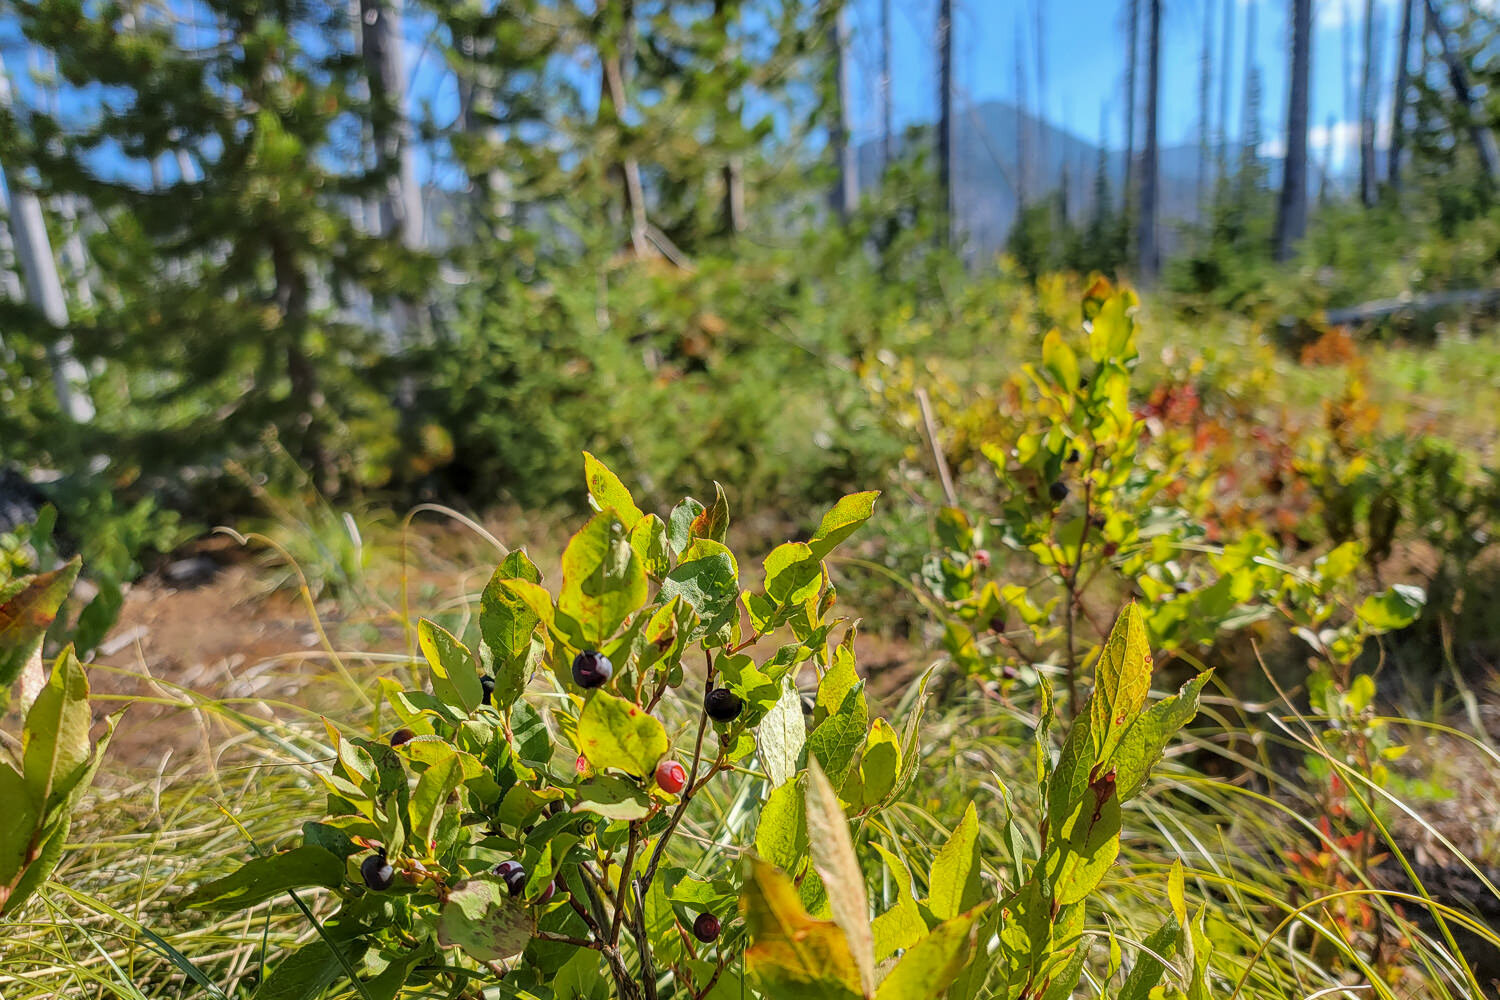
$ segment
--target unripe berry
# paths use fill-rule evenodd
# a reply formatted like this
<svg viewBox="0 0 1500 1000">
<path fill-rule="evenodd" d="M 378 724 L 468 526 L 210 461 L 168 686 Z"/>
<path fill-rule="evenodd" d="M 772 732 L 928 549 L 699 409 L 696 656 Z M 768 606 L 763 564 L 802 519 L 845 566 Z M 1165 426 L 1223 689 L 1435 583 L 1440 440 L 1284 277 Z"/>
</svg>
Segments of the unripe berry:
<svg viewBox="0 0 1500 1000">
<path fill-rule="evenodd" d="M 389 744 L 393 748 L 401 746 L 415 738 L 415 734 L 410 728 L 401 728 L 394 732 L 390 737 Z"/>
<path fill-rule="evenodd" d="M 390 888 L 394 882 L 394 870 L 383 854 L 372 854 L 361 863 L 361 877 L 368 888 L 374 891 L 384 891 Z"/>
<path fill-rule="evenodd" d="M 585 689 L 597 688 L 607 682 L 612 674 L 613 667 L 608 657 L 595 650 L 585 650 L 576 656 L 572 665 L 572 676 L 578 686 Z"/>
<path fill-rule="evenodd" d="M 705 698 L 705 709 L 710 718 L 718 722 L 724 723 L 731 722 L 739 716 L 743 709 L 743 702 L 735 693 L 726 688 L 718 688 L 709 690 Z"/>
<path fill-rule="evenodd" d="M 693 926 L 693 934 L 701 942 L 706 944 L 714 942 L 719 936 L 721 931 L 721 922 L 714 914 L 704 912 L 695 919 Z"/>
<path fill-rule="evenodd" d="M 655 772 L 655 779 L 658 786 L 664 791 L 670 794 L 679 794 L 685 786 L 687 781 L 687 773 L 682 764 L 674 760 L 667 759 L 661 761 L 657 766 Z"/>
</svg>

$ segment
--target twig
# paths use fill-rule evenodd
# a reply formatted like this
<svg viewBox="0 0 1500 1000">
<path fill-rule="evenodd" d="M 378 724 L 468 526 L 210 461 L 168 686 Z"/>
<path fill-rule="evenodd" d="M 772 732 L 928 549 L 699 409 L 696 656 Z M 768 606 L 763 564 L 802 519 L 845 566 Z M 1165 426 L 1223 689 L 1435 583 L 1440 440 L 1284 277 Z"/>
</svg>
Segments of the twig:
<svg viewBox="0 0 1500 1000">
<path fill-rule="evenodd" d="M 953 481 L 944 455 L 938 443 L 935 422 L 933 417 L 929 398 L 924 387 L 918 387 L 915 392 L 921 415 L 926 438 L 933 457 L 948 506 L 957 507 L 957 501 Z"/>
</svg>

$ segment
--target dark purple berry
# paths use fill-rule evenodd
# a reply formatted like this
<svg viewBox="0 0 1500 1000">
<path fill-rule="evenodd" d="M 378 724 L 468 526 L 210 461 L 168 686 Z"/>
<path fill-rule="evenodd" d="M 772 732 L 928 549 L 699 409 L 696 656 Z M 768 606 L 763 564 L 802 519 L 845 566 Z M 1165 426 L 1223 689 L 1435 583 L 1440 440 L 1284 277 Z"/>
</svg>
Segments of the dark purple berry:
<svg viewBox="0 0 1500 1000">
<path fill-rule="evenodd" d="M 495 681 L 492 675 L 486 674 L 480 675 L 480 681 L 482 692 L 482 703 L 487 704 L 491 703 L 495 685 Z"/>
<path fill-rule="evenodd" d="M 506 885 L 512 897 L 519 896 L 524 890 L 529 876 L 523 867 L 518 861 L 510 860 L 497 864 L 493 871 Z"/>
<path fill-rule="evenodd" d="M 1071 450 L 1066 458 L 1066 462 L 1070 464 L 1079 462 L 1081 454 L 1077 448 Z"/>
<path fill-rule="evenodd" d="M 394 748 L 401 746 L 415 738 L 415 734 L 410 728 L 401 728 L 392 734 L 389 741 L 389 745 Z"/>
<path fill-rule="evenodd" d="M 1068 486 L 1064 483 L 1060 481 L 1054 481 L 1049 486 L 1049 496 L 1054 503 L 1062 503 L 1069 495 L 1070 491 Z"/>
<path fill-rule="evenodd" d="M 597 688 L 607 682 L 611 677 L 613 668 L 609 658 L 596 650 L 587 650 L 578 654 L 573 661 L 572 670 L 573 679 L 578 686 L 585 689 Z"/>
<path fill-rule="evenodd" d="M 731 722 L 739 716 L 743 709 L 743 702 L 739 697 L 727 688 L 718 688 L 709 690 L 705 698 L 705 709 L 710 718 L 718 722 L 725 723 Z"/>
<path fill-rule="evenodd" d="M 705 944 L 715 942 L 721 933 L 721 922 L 714 914 L 704 912 L 695 919 L 693 926 L 693 934 L 701 942 Z"/>
<path fill-rule="evenodd" d="M 374 891 L 385 891 L 393 885 L 395 876 L 393 869 L 383 854 L 372 854 L 361 863 L 361 877 L 368 888 Z"/>
<path fill-rule="evenodd" d="M 547 886 L 543 891 L 536 901 L 537 905 L 545 904 L 553 898 L 557 890 L 557 884 L 555 880 L 549 882 Z"/>
</svg>

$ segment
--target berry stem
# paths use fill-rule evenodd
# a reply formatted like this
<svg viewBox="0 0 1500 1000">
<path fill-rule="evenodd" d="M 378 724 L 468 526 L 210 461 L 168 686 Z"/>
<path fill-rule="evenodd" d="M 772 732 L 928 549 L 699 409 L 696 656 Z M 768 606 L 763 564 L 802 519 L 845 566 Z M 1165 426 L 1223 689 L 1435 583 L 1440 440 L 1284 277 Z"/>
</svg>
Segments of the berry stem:
<svg viewBox="0 0 1500 1000">
<path fill-rule="evenodd" d="M 629 838 L 626 854 L 622 865 L 614 901 L 615 910 L 609 939 L 612 946 L 618 943 L 627 901 L 626 894 L 632 880 L 631 875 L 636 854 L 640 844 L 639 821 L 630 823 Z"/>
<path fill-rule="evenodd" d="M 700 716 L 688 779 L 682 795 L 667 827 L 660 836 L 653 850 L 645 872 L 638 881 L 642 897 L 650 886 L 667 843 L 675 831 L 692 798 L 701 786 L 697 781 L 708 718 L 706 704 L 700 706 Z M 712 690 L 715 677 L 715 669 L 712 658 L 705 649 L 707 663 L 706 690 Z M 717 772 L 717 764 L 714 771 L 705 777 L 705 781 Z"/>
</svg>

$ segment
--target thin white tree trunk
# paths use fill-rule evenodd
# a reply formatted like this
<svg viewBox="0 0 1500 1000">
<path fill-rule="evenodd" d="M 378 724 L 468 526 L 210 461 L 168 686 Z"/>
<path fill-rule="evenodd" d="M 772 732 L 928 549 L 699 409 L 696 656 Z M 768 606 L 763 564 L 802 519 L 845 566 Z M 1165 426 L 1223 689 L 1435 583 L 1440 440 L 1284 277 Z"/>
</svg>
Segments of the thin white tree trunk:
<svg viewBox="0 0 1500 1000">
<path fill-rule="evenodd" d="M 69 319 L 65 298 L 40 201 L 29 189 L 16 183 L 14 174 L 0 166 L 0 175 L 8 196 L 3 206 L 7 212 L 15 249 L 21 266 L 28 299 L 59 332 L 46 348 L 55 393 L 61 412 L 74 423 L 87 423 L 94 417 L 95 411 L 87 386 L 87 373 L 72 355 L 70 342 L 65 332 Z M 10 109 L 12 101 L 8 76 L 0 65 L 0 107 Z"/>
<path fill-rule="evenodd" d="M 851 141 L 850 85 L 848 52 L 849 38 L 849 26 L 846 8 L 841 3 L 829 28 L 829 43 L 833 51 L 836 100 L 833 142 L 837 167 L 837 182 L 833 196 L 834 208 L 844 221 L 851 217 L 858 205 L 858 178 L 854 147 Z"/>
</svg>

